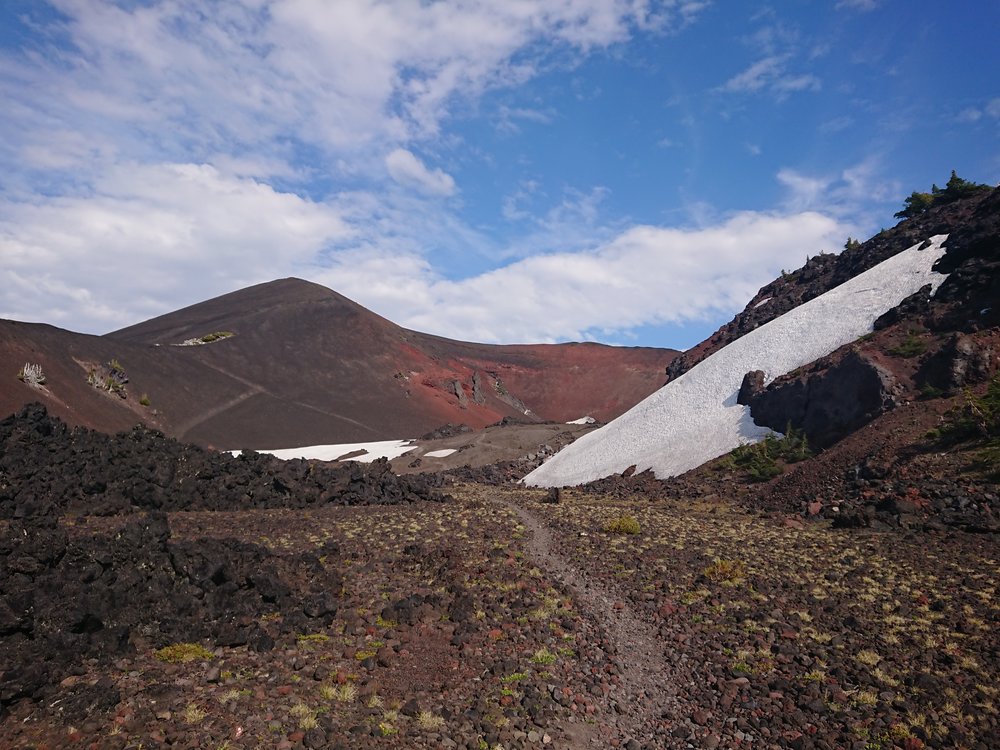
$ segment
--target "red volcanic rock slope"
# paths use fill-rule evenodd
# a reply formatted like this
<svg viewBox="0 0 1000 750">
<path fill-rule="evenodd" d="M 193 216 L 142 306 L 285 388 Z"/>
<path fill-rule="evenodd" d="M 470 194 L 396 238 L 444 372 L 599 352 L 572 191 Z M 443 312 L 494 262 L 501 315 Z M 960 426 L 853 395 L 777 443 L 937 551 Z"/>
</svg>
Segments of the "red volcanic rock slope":
<svg viewBox="0 0 1000 750">
<path fill-rule="evenodd" d="M 498 346 L 459 342 L 403 329 L 327 288 L 297 279 L 283 279 L 230 293 L 100 337 L 77 334 L 42 325 L 0 321 L 0 358 L 12 372 L 0 375 L 0 413 L 10 413 L 28 401 L 39 400 L 69 422 L 112 432 L 143 421 L 181 439 L 222 448 L 268 448 L 417 436 L 449 421 L 481 427 L 511 415 L 522 419 L 566 421 L 587 415 L 606 421 L 623 412 L 663 384 L 665 368 L 678 353 L 665 349 L 612 347 L 588 343 Z M 86 384 L 88 371 L 104 367 L 116 359 L 129 378 L 124 399 Z M 44 388 L 33 388 L 13 379 L 24 362 L 40 363 L 48 379 Z M 202 345 L 181 345 L 187 341 L 223 332 L 233 334 Z"/>
</svg>

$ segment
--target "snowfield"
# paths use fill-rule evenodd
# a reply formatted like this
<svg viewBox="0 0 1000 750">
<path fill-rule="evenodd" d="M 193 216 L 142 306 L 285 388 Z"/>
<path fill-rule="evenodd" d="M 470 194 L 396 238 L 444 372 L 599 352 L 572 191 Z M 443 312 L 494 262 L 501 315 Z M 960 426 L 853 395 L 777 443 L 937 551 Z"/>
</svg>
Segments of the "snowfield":
<svg viewBox="0 0 1000 750">
<path fill-rule="evenodd" d="M 447 457 L 457 452 L 457 449 L 440 449 L 438 450 L 430 451 L 424 454 L 423 453 L 424 457 L 433 458 L 442 458 Z"/>
<path fill-rule="evenodd" d="M 946 277 L 930 270 L 942 255 L 947 235 L 937 235 L 923 251 L 917 244 L 824 294 L 805 303 L 727 345 L 608 424 L 580 438 L 523 478 L 527 485 L 545 487 L 577 485 L 615 474 L 635 465 L 637 473 L 651 468 L 658 478 L 680 475 L 745 443 L 758 441 L 772 431 L 753 424 L 748 407 L 735 403 L 745 373 L 762 369 L 766 382 L 828 354 L 873 330 L 874 320 L 928 283 L 935 289 Z"/>
</svg>

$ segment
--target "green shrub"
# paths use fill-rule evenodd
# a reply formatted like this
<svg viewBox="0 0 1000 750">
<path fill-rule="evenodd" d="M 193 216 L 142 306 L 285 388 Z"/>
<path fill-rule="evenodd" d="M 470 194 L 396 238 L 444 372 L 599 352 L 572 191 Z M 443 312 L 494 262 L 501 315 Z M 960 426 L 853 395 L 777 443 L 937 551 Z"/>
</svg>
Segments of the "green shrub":
<svg viewBox="0 0 1000 750">
<path fill-rule="evenodd" d="M 904 200 L 904 208 L 895 214 L 896 218 L 905 219 L 914 217 L 933 207 L 957 201 L 974 195 L 978 193 L 993 190 L 990 185 L 975 183 L 966 180 L 957 176 L 956 171 L 952 170 L 950 178 L 943 189 L 934 184 L 930 193 L 922 192 L 914 192 Z"/>
<path fill-rule="evenodd" d="M 927 343 L 920 337 L 918 332 L 914 331 L 910 331 L 905 339 L 898 345 L 887 350 L 887 353 L 895 357 L 906 358 L 912 358 L 923 354 L 927 348 Z"/>
<path fill-rule="evenodd" d="M 976 468 L 985 471 L 994 479 L 1000 478 L 1000 375 L 993 378 L 982 396 L 978 396 L 970 389 L 964 390 L 964 404 L 947 412 L 940 427 L 927 435 L 931 440 L 945 444 L 955 444 L 963 442 L 971 442 L 982 447 L 977 455 L 978 461 Z"/>
<path fill-rule="evenodd" d="M 924 400 L 930 400 L 939 398 L 945 395 L 945 391 L 926 382 L 920 389 L 919 399 Z"/>
<path fill-rule="evenodd" d="M 632 515 L 623 514 L 607 521 L 603 526 L 603 530 L 610 533 L 629 534 L 639 534 L 641 529 L 639 522 Z"/>
<path fill-rule="evenodd" d="M 946 414 L 938 431 L 939 438 L 944 442 L 953 443 L 976 439 L 985 439 L 991 442 L 1000 440 L 1000 375 L 993 378 L 982 396 L 978 396 L 970 389 L 964 390 L 964 404 L 960 407 L 953 409 Z"/>
<path fill-rule="evenodd" d="M 531 659 L 532 663 L 542 665 L 548 665 L 554 663 L 557 659 L 556 655 L 551 652 L 547 649 L 543 647 L 535 652 Z"/>
<path fill-rule="evenodd" d="M 147 394 L 143 394 L 139 400 L 140 405 L 147 407 L 149 406 L 151 402 L 149 397 Z"/>
<path fill-rule="evenodd" d="M 758 443 L 740 445 L 718 464 L 721 470 L 741 470 L 751 482 L 764 482 L 784 472 L 778 463 L 779 459 L 786 463 L 795 463 L 813 456 L 807 438 L 803 431 L 794 429 L 790 423 L 786 426 L 784 437 L 780 437 L 773 432 Z"/>
</svg>

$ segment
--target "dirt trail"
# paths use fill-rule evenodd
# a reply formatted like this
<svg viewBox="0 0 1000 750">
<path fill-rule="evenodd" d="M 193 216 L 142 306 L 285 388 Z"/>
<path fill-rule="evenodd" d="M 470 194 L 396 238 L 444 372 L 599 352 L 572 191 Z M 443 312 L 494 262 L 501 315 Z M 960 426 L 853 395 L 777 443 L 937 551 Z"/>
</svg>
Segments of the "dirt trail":
<svg viewBox="0 0 1000 750">
<path fill-rule="evenodd" d="M 609 709 L 618 714 L 617 728 L 621 736 L 622 746 L 629 748 L 653 748 L 670 747 L 671 738 L 658 729 L 661 717 L 679 716 L 680 707 L 676 698 L 676 673 L 667 660 L 664 645 L 655 628 L 624 599 L 602 585 L 590 579 L 559 553 L 550 531 L 533 513 L 513 501 L 501 499 L 503 505 L 517 514 L 530 533 L 527 545 L 527 553 L 538 567 L 572 590 L 581 609 L 594 618 L 613 646 L 613 657 L 622 669 L 622 680 L 618 694 L 611 693 Z"/>
</svg>

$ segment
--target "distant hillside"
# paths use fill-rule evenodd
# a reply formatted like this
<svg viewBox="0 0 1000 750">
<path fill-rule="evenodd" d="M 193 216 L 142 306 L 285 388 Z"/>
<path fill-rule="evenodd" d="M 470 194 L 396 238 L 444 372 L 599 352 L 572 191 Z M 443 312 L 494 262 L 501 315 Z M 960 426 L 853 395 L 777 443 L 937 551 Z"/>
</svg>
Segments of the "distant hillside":
<svg viewBox="0 0 1000 750">
<path fill-rule="evenodd" d="M 404 329 L 326 288 L 300 279 L 283 279 L 230 293 L 103 336 L 84 336 L 45 325 L 0 321 L 0 360 L 10 363 L 0 393 L 0 413 L 7 414 L 36 399 L 67 422 L 110 432 L 125 429 L 140 421 L 181 439 L 221 448 L 267 448 L 418 436 L 446 423 L 464 423 L 477 428 L 511 416 L 522 419 L 566 421 L 588 415 L 603 421 L 619 415 L 658 387 L 676 351 L 651 348 L 623 348 L 592 344 L 494 346 L 453 341 Z M 47 380 L 41 388 L 15 380 L 16 371 L 24 363 L 39 364 Z"/>
</svg>

